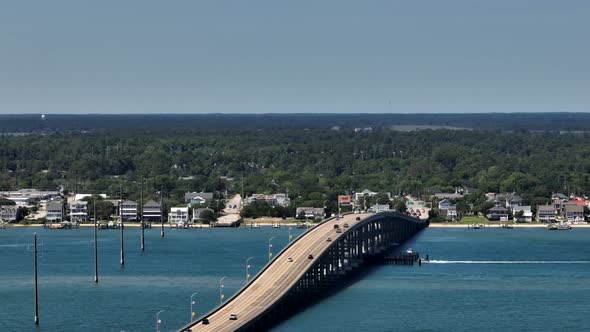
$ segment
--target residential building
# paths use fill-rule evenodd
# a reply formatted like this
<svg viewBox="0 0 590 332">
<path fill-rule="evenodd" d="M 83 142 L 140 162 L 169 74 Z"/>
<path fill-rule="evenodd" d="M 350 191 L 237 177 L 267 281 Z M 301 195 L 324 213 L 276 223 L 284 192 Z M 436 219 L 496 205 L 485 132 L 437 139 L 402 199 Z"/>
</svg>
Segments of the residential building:
<svg viewBox="0 0 590 332">
<path fill-rule="evenodd" d="M 88 221 L 88 202 L 86 201 L 73 201 L 69 204 L 70 212 L 70 221 L 75 222 L 81 222 Z"/>
<path fill-rule="evenodd" d="M 508 219 L 508 211 L 505 207 L 497 206 L 492 208 L 488 211 L 487 217 L 489 220 L 498 221 L 507 221 Z"/>
<path fill-rule="evenodd" d="M 144 222 L 153 222 L 160 221 L 162 213 L 160 204 L 152 200 L 150 200 L 144 204 L 142 211 L 143 215 L 143 218 Z"/>
<path fill-rule="evenodd" d="M 513 216 L 513 220 L 516 222 L 532 222 L 533 216 L 531 206 L 524 206 L 520 205 L 522 206 L 514 206 L 512 212 Z M 522 211 L 522 216 L 518 216 L 520 211 Z"/>
<path fill-rule="evenodd" d="M 555 222 L 556 218 L 557 210 L 553 205 L 538 205 L 537 208 L 537 220 L 540 222 Z"/>
<path fill-rule="evenodd" d="M 186 192 L 184 196 L 185 202 L 189 203 L 190 204 L 203 204 L 213 199 L 213 193 L 209 192 Z"/>
<path fill-rule="evenodd" d="M 506 208 L 511 211 L 513 212 L 515 207 L 520 206 L 521 206 L 523 202 L 522 198 L 514 193 L 510 194 L 506 197 Z"/>
<path fill-rule="evenodd" d="M 371 197 L 376 195 L 379 193 L 366 189 L 361 192 L 358 192 L 354 193 L 354 200 L 360 203 L 364 203 L 361 201 L 363 200 L 365 196 Z"/>
<path fill-rule="evenodd" d="M 452 205 L 450 201 L 446 199 L 443 199 L 443 200 L 439 202 L 438 207 L 442 215 L 447 216 L 445 217 L 449 220 L 456 220 L 458 216 L 457 210 L 455 205 Z"/>
<path fill-rule="evenodd" d="M 0 220 L 4 222 L 15 222 L 17 218 L 18 206 L 14 205 L 2 205 L 0 208 Z"/>
<path fill-rule="evenodd" d="M 585 221 L 584 220 L 584 206 L 576 204 L 566 204 L 564 209 L 564 213 L 565 219 L 569 222 Z"/>
<path fill-rule="evenodd" d="M 318 218 L 323 219 L 325 216 L 324 208 L 304 207 L 298 207 L 296 210 L 296 217 L 298 218 L 304 214 L 306 218 L 310 218 L 314 219 Z"/>
<path fill-rule="evenodd" d="M 138 203 L 129 200 L 122 202 L 120 205 L 120 213 L 123 220 L 130 221 L 134 221 L 138 219 Z"/>
<path fill-rule="evenodd" d="M 63 203 L 60 201 L 49 201 L 47 204 L 47 208 L 46 221 L 50 223 L 58 223 L 63 221 Z"/>
<path fill-rule="evenodd" d="M 289 207 L 291 202 L 287 194 L 281 193 L 276 194 L 271 194 L 267 195 L 263 194 L 253 194 L 245 200 L 245 205 L 248 205 L 256 201 L 266 201 L 269 205 L 274 207 L 278 206 Z"/>
<path fill-rule="evenodd" d="M 187 207 L 171 207 L 168 216 L 168 222 L 172 224 L 184 224 L 188 223 L 189 219 L 189 208 Z"/>
</svg>

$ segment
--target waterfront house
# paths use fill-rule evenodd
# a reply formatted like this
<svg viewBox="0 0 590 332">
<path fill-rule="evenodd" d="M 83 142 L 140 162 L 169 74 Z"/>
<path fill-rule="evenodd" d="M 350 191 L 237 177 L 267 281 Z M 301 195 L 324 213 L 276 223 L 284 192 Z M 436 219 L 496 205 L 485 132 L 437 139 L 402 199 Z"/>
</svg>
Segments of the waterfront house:
<svg viewBox="0 0 590 332">
<path fill-rule="evenodd" d="M 49 223 L 58 223 L 63 221 L 63 203 L 60 201 L 51 201 L 47 203 L 47 208 L 46 221 Z"/>
<path fill-rule="evenodd" d="M 128 200 L 123 202 L 120 205 L 121 216 L 123 220 L 128 221 L 133 221 L 137 220 L 138 214 L 138 203 Z"/>
<path fill-rule="evenodd" d="M 557 211 L 555 207 L 552 205 L 538 205 L 537 208 L 537 220 L 540 222 L 555 222 L 556 218 Z"/>
<path fill-rule="evenodd" d="M 488 211 L 487 217 L 489 220 L 498 221 L 507 221 L 508 219 L 508 211 L 505 207 L 497 206 L 492 208 Z"/>
<path fill-rule="evenodd" d="M 438 208 L 440 211 L 442 215 L 446 216 L 446 219 L 450 220 L 454 220 L 457 219 L 458 215 L 457 210 L 455 205 L 452 205 L 450 201 L 446 199 L 444 199 L 438 203 Z"/>
<path fill-rule="evenodd" d="M 510 194 L 506 197 L 506 208 L 511 211 L 514 212 L 514 208 L 518 206 L 521 206 L 523 202 L 522 198 L 514 193 Z"/>
<path fill-rule="evenodd" d="M 283 193 L 271 194 L 267 195 L 263 194 L 258 194 L 254 193 L 249 197 L 245 199 L 245 205 L 248 205 L 254 202 L 259 201 L 265 201 L 269 205 L 275 207 L 277 206 L 288 207 L 291 203 L 290 199 L 287 194 Z"/>
<path fill-rule="evenodd" d="M 143 220 L 146 222 L 151 222 L 160 221 L 162 213 L 160 204 L 152 200 L 150 200 L 144 204 L 142 211 L 143 216 Z"/>
<path fill-rule="evenodd" d="M 70 221 L 73 222 L 83 222 L 88 221 L 88 202 L 84 201 L 73 201 L 69 204 L 70 212 Z"/>
<path fill-rule="evenodd" d="M 306 219 L 307 218 L 311 218 L 314 219 L 318 218 L 323 219 L 324 217 L 324 208 L 304 207 L 298 207 L 296 210 L 296 217 L 299 218 L 304 215 Z"/>
<path fill-rule="evenodd" d="M 565 218 L 568 222 L 571 222 L 584 221 L 584 209 L 582 205 L 574 204 L 565 204 L 564 210 L 564 214 Z"/>
<path fill-rule="evenodd" d="M 15 222 L 17 218 L 18 206 L 14 205 L 2 205 L 0 208 L 0 221 L 7 222 Z"/>
<path fill-rule="evenodd" d="M 533 216 L 531 206 L 524 206 L 520 205 L 522 206 L 514 206 L 512 211 L 513 215 L 513 221 L 518 222 L 532 222 Z M 522 211 L 522 215 L 520 216 L 516 216 L 519 215 L 521 210 Z"/>
<path fill-rule="evenodd" d="M 168 216 L 168 222 L 172 224 L 184 224 L 188 223 L 189 219 L 189 208 L 187 207 L 171 207 Z"/>
<path fill-rule="evenodd" d="M 193 214 L 192 221 L 195 222 L 199 222 L 210 221 L 205 218 L 204 219 L 203 213 L 206 211 L 210 211 L 213 215 L 214 211 L 214 210 L 207 208 L 195 208 L 197 209 L 193 209 Z"/>
</svg>

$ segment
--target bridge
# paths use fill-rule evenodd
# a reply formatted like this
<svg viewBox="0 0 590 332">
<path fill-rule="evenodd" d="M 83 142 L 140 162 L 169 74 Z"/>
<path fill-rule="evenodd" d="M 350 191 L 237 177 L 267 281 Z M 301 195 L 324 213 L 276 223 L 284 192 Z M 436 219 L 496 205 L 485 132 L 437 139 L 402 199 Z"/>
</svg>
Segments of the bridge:
<svg viewBox="0 0 590 332">
<path fill-rule="evenodd" d="M 341 217 L 327 219 L 299 237 L 285 248 L 246 285 L 224 303 L 179 331 L 256 331 L 267 330 L 303 306 L 309 304 L 324 292 L 334 288 L 368 263 L 382 259 L 385 253 L 399 246 L 429 225 L 427 222 L 396 212 L 384 212 L 375 214 L 348 214 Z"/>
</svg>

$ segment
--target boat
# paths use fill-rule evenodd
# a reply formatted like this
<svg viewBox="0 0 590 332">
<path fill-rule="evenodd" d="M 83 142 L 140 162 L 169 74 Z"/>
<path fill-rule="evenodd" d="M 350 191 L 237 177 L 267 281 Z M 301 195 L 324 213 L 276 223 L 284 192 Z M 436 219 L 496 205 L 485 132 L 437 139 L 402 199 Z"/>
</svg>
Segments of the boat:
<svg viewBox="0 0 590 332">
<path fill-rule="evenodd" d="M 259 228 L 259 227 L 258 223 L 251 223 L 251 228 Z"/>
<path fill-rule="evenodd" d="M 280 228 L 280 224 L 278 223 L 274 223 L 272 227 L 275 228 Z"/>
<path fill-rule="evenodd" d="M 562 223 L 564 222 L 557 224 L 553 223 L 548 225 L 547 228 L 549 230 L 569 230 L 573 228 L 567 223 Z"/>
</svg>

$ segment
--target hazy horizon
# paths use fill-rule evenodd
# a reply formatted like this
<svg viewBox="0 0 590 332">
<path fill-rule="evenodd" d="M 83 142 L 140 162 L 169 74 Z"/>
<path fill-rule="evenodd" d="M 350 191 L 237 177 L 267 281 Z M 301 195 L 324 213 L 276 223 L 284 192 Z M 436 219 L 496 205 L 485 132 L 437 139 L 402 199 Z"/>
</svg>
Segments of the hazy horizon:
<svg viewBox="0 0 590 332">
<path fill-rule="evenodd" d="M 181 1 L 170 3 L 137 0 L 122 2 L 107 0 L 98 3 L 68 0 L 36 3 L 16 2 L 0 4 L 0 44 L 0 114 L 331 114 L 538 113 L 555 112 L 588 113 L 590 103 L 590 43 L 590 3 L 581 0 L 564 2 L 524 0 L 475 1 L 465 0 L 406 2 L 377 0 L 369 2 L 352 1 L 292 2 L 260 1 Z"/>
</svg>

